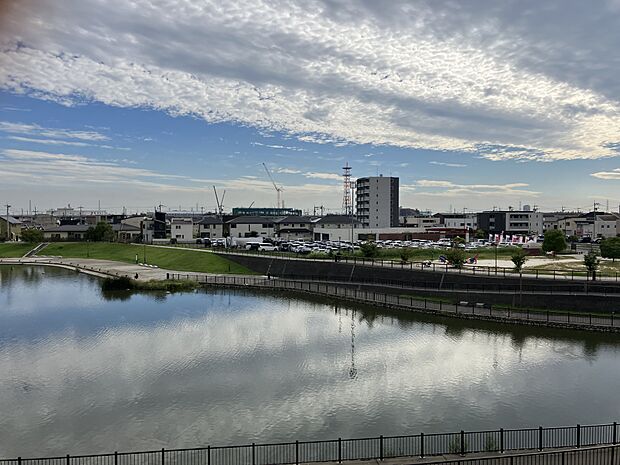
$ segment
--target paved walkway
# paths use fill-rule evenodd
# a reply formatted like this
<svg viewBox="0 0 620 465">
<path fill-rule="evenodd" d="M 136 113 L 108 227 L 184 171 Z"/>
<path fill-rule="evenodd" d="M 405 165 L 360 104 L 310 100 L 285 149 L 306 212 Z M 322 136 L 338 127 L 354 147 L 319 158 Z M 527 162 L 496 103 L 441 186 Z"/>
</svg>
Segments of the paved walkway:
<svg viewBox="0 0 620 465">
<path fill-rule="evenodd" d="M 25 258 L 0 258 L 0 264 L 24 264 L 54 266 L 70 269 L 76 269 L 87 274 L 100 277 L 118 276 L 124 276 L 141 281 L 162 280 L 166 280 L 168 274 L 173 274 L 192 277 L 196 276 L 200 277 L 211 276 L 221 276 L 217 274 L 189 272 L 187 274 L 176 270 L 171 270 L 140 264 L 133 264 L 114 261 L 94 259 L 70 258 L 38 257 L 29 257 Z M 236 276 L 228 274 L 225 276 Z"/>
</svg>

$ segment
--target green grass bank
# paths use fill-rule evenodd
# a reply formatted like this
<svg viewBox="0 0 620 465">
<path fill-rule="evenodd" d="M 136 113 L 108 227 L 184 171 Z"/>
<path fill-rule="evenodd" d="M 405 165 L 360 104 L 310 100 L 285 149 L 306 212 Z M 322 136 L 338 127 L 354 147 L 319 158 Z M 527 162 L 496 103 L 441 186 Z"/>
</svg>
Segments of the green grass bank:
<svg viewBox="0 0 620 465">
<path fill-rule="evenodd" d="M 177 271 L 214 273 L 223 274 L 254 274 L 252 271 L 225 258 L 208 252 L 188 249 L 176 249 L 137 245 L 113 243 L 92 243 L 77 242 L 73 243 L 52 243 L 41 251 L 41 255 L 50 256 L 60 256 L 64 258 L 87 258 L 116 261 L 128 263 L 136 263 L 136 255 L 138 258 L 138 262 L 156 265 L 161 268 Z"/>
</svg>

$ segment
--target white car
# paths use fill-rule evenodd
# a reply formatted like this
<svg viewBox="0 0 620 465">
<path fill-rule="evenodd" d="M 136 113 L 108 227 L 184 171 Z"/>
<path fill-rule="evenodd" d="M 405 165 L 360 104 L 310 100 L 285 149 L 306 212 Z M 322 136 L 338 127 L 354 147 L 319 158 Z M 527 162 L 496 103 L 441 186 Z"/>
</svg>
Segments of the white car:
<svg viewBox="0 0 620 465">
<path fill-rule="evenodd" d="M 258 246 L 258 250 L 261 251 L 276 251 L 278 250 L 276 246 L 272 244 L 266 243 L 262 243 Z"/>
</svg>

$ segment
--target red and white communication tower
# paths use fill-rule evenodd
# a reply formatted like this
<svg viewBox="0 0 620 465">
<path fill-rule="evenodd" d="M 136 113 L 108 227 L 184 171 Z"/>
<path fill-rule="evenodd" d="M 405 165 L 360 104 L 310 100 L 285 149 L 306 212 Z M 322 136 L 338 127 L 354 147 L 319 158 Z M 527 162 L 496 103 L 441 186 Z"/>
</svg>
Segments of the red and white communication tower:
<svg viewBox="0 0 620 465">
<path fill-rule="evenodd" d="M 351 179 L 351 168 L 347 162 L 343 168 L 343 198 L 342 211 L 344 215 L 353 216 L 353 208 L 352 191 L 353 187 Z"/>
</svg>

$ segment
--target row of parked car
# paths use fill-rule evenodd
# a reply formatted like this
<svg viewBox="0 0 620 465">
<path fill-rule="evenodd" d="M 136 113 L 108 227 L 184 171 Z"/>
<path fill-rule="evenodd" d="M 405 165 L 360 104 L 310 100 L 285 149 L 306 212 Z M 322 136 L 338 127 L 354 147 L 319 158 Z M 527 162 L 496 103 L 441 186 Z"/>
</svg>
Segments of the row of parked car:
<svg viewBox="0 0 620 465">
<path fill-rule="evenodd" d="M 263 241 L 248 241 L 236 246 L 246 250 L 292 252 L 301 254 L 320 253 L 328 254 L 343 251 L 349 252 L 359 250 L 364 241 L 359 241 L 352 243 L 348 241 L 286 241 L 268 238 Z M 454 246 L 453 240 L 448 239 L 439 239 L 438 241 L 422 240 L 383 240 L 373 241 L 379 249 L 417 248 L 428 249 L 444 249 Z M 492 245 L 488 240 L 478 239 L 473 242 L 457 245 L 467 250 L 474 250 L 479 248 L 488 247 Z M 211 239 L 206 238 L 195 240 L 198 243 L 213 247 L 227 247 L 226 239 Z M 500 242 L 497 247 L 506 247 L 518 245 L 510 242 Z"/>
</svg>

